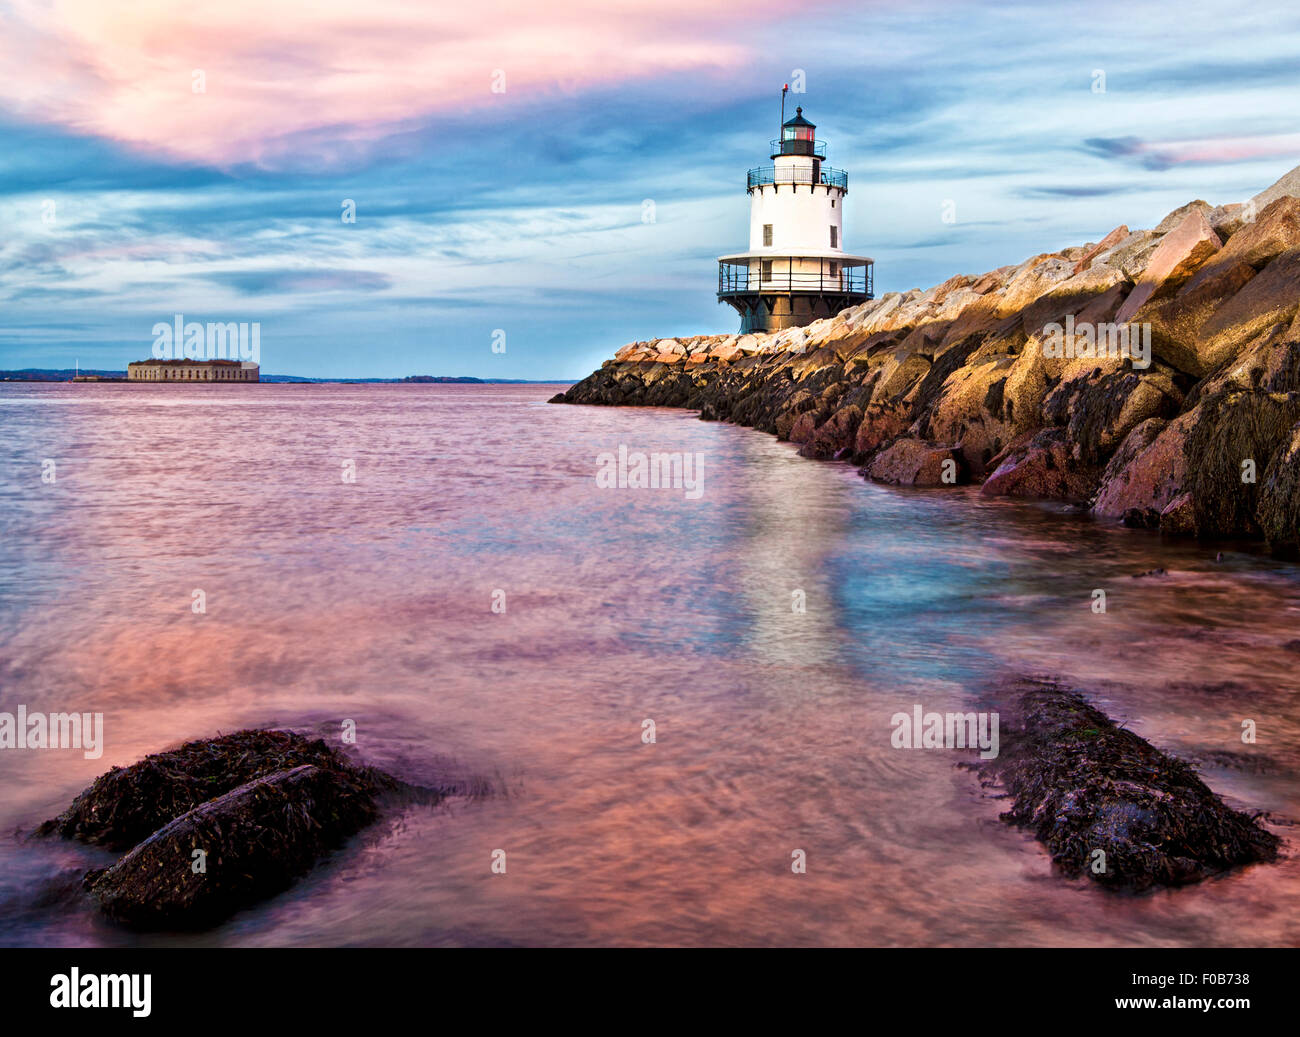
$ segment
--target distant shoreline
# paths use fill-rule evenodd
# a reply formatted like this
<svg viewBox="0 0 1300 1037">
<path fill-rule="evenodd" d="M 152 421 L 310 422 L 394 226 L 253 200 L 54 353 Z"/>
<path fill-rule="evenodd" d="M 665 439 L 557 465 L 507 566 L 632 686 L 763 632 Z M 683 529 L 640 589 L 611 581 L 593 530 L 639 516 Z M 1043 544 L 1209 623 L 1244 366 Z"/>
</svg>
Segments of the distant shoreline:
<svg viewBox="0 0 1300 1037">
<path fill-rule="evenodd" d="M 270 375 L 262 374 L 259 383 L 301 384 L 536 384 L 540 385 L 561 384 L 573 384 L 578 378 L 533 379 L 481 378 L 469 376 L 439 376 L 417 375 L 389 378 L 372 377 L 360 378 L 321 378 L 289 375 Z M 125 371 L 57 369 L 21 369 L 17 370 L 0 370 L 0 382 L 72 382 L 98 384 L 127 381 Z"/>
</svg>

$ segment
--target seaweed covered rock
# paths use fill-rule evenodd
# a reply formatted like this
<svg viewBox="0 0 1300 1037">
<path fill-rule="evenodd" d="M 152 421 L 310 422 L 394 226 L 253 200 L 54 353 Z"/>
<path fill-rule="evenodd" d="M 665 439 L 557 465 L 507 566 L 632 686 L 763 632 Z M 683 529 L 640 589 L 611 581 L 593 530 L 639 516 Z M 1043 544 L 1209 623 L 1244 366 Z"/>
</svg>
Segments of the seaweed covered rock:
<svg viewBox="0 0 1300 1037">
<path fill-rule="evenodd" d="M 1084 874 L 1109 889 L 1137 891 L 1196 882 L 1234 867 L 1276 858 L 1279 840 L 1256 819 L 1226 806 L 1185 763 L 1163 753 L 1092 706 L 1080 694 L 1049 682 L 1025 681 L 1014 687 L 1011 708 L 1004 712 L 1000 756 L 981 765 L 982 772 L 1005 787 L 1013 803 L 1003 819 L 1031 830 L 1048 850 L 1054 863 L 1069 876 Z"/>
<path fill-rule="evenodd" d="M 294 732 L 279 730 L 246 730 L 223 736 L 193 741 L 172 750 L 151 755 L 127 768 L 115 767 L 95 780 L 59 817 L 44 822 L 36 832 L 41 835 L 56 834 L 117 850 L 128 849 L 171 821 L 198 806 L 252 780 L 308 764 L 365 783 L 370 795 L 395 787 L 395 780 L 370 768 L 355 768 L 343 755 L 319 739 L 311 740 Z"/>
<path fill-rule="evenodd" d="M 843 450 L 852 448 L 858 428 L 862 420 L 862 412 L 859 406 L 851 404 L 838 410 L 816 428 L 814 432 L 804 440 L 800 450 L 801 456 L 823 459 L 832 457 Z M 795 441 L 792 435 L 791 442 Z"/>
<path fill-rule="evenodd" d="M 1300 424 L 1291 429 L 1289 440 L 1285 446 L 1277 451 L 1264 473 L 1256 511 L 1256 515 L 1269 546 L 1276 552 L 1293 557 L 1300 555 Z"/>
<path fill-rule="evenodd" d="M 139 928 L 200 929 L 287 887 L 322 855 L 377 818 L 382 800 L 394 795 L 408 802 L 435 803 L 460 787 L 459 783 L 441 788 L 412 787 L 375 768 L 355 765 L 324 741 L 281 730 L 246 730 L 216 738 L 194 741 L 103 775 L 75 799 L 67 811 L 39 827 L 37 835 L 56 834 L 128 852 L 113 867 L 87 873 L 83 884 L 110 917 Z"/>
<path fill-rule="evenodd" d="M 306 873 L 319 857 L 377 818 L 371 784 L 354 772 L 342 772 L 307 764 L 252 780 L 181 815 L 144 840 L 109 869 L 89 873 L 84 884 L 109 917 L 139 929 L 202 928 L 218 923 L 235 911 L 288 888 L 296 878 Z M 202 854 L 202 869 L 195 869 L 196 850 Z"/>
<path fill-rule="evenodd" d="M 1095 466 L 1082 466 L 1072 460 L 1072 445 L 1064 428 L 1049 428 L 1009 446 L 1000 457 L 994 459 L 995 469 L 981 487 L 982 495 L 1062 500 L 1072 502 L 1086 502 L 1095 490 L 1101 473 Z"/>
<path fill-rule="evenodd" d="M 1141 371 L 1127 367 L 1115 360 L 1076 363 L 1064 373 L 1060 384 L 1046 394 L 1041 413 L 1048 425 L 1065 427 L 1071 447 L 1071 457 L 1082 466 L 1096 466 L 1112 455 L 1133 429 L 1151 418 L 1171 418 L 1177 414 L 1183 401 L 1172 371 L 1160 365 Z"/>
<path fill-rule="evenodd" d="M 1226 392 L 1206 399 L 1196 408 L 1202 417 L 1192 427 L 1186 443 L 1187 473 L 1185 489 L 1191 493 L 1195 506 L 1195 532 L 1203 536 L 1223 537 L 1243 533 L 1260 535 L 1256 512 L 1262 477 L 1274 454 L 1289 443 L 1292 427 L 1300 417 L 1300 393 L 1280 394 L 1259 391 Z"/>
</svg>

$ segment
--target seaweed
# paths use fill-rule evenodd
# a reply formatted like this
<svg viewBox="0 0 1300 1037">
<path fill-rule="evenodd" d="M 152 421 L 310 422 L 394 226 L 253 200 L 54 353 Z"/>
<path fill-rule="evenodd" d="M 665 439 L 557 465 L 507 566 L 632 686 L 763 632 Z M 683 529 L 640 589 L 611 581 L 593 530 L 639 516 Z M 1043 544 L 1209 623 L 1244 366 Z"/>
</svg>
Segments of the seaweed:
<svg viewBox="0 0 1300 1037">
<path fill-rule="evenodd" d="M 1186 441 L 1187 483 L 1195 506 L 1197 532 L 1203 536 L 1260 535 L 1255 511 L 1262 485 L 1259 481 L 1275 453 L 1289 442 L 1291 429 L 1300 417 L 1300 394 L 1273 394 L 1261 391 L 1229 391 L 1204 399 L 1205 417 L 1193 426 Z M 1243 479 L 1243 461 L 1254 461 L 1255 478 Z"/>
<path fill-rule="evenodd" d="M 1086 875 L 1107 889 L 1137 891 L 1196 882 L 1239 865 L 1276 859 L 1280 839 L 1260 825 L 1259 818 L 1231 809 L 1205 785 L 1189 765 L 1157 749 L 1089 704 L 1081 694 L 1046 681 L 1022 681 L 1017 687 L 1018 696 L 1000 756 L 981 766 L 983 772 L 1004 785 L 1013 802 L 1003 819 L 1030 830 L 1047 848 L 1055 864 L 1068 876 Z"/>
<path fill-rule="evenodd" d="M 339 775 L 355 774 L 370 796 L 397 788 L 396 780 L 372 768 L 356 768 L 342 754 L 319 739 L 313 741 L 291 731 L 249 729 L 222 736 L 188 742 L 176 749 L 151 755 L 127 768 L 115 767 L 95 780 L 59 817 L 45 821 L 37 830 L 38 836 L 55 834 L 116 850 L 127 850 L 167 823 L 202 804 L 255 779 L 308 764 Z"/>
<path fill-rule="evenodd" d="M 197 740 L 101 775 L 57 818 L 46 821 L 35 832 L 40 836 L 59 835 L 128 852 L 111 867 L 86 872 L 82 884 L 109 917 L 139 929 L 196 929 L 213 925 L 236 911 L 287 888 L 326 853 L 377 819 L 384 801 L 436 804 L 451 793 L 486 794 L 479 782 L 458 782 L 437 788 L 413 787 L 373 767 L 356 765 L 323 741 L 282 730 L 245 730 L 211 739 Z"/>
<path fill-rule="evenodd" d="M 235 911 L 288 888 L 296 878 L 309 871 L 318 858 L 376 819 L 377 809 L 365 781 L 354 774 L 334 773 L 308 763 L 248 782 L 179 816 L 143 841 L 110 868 L 88 873 L 83 883 L 109 917 L 139 929 L 197 929 L 215 924 Z M 204 853 L 202 870 L 191 867 L 196 850 Z"/>
</svg>

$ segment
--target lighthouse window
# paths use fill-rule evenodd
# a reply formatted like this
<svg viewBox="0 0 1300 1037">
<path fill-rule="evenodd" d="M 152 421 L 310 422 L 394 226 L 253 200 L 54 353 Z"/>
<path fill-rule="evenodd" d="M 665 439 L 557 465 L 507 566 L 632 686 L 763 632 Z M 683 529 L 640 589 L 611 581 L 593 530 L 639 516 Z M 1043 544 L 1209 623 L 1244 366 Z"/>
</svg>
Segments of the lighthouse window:
<svg viewBox="0 0 1300 1037">
<path fill-rule="evenodd" d="M 763 226 L 763 246 L 772 246 L 773 242 L 773 225 L 767 224 Z"/>
<path fill-rule="evenodd" d="M 772 260 L 761 260 L 761 277 L 763 281 L 770 281 L 772 277 Z"/>
<path fill-rule="evenodd" d="M 839 276 L 839 266 L 837 262 L 831 262 L 829 265 L 829 273 L 830 277 L 835 278 Z"/>
<path fill-rule="evenodd" d="M 835 208 L 835 199 L 831 198 L 831 208 Z"/>
<path fill-rule="evenodd" d="M 838 247 L 838 228 L 833 225 L 830 228 L 830 247 L 834 248 Z"/>
</svg>

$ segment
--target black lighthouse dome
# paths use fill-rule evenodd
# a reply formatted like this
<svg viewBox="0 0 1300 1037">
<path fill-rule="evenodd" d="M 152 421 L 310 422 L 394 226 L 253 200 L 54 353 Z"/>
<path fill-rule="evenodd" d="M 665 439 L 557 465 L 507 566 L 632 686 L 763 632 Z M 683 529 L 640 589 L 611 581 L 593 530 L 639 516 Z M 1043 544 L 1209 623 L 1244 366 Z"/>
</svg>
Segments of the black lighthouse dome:
<svg viewBox="0 0 1300 1037">
<path fill-rule="evenodd" d="M 812 139 L 812 131 L 815 130 L 815 125 L 802 116 L 802 106 L 796 108 L 796 114 L 782 125 L 784 129 L 797 128 L 806 128 L 809 132 L 808 139 Z M 785 136 L 790 137 L 789 132 Z"/>
</svg>

